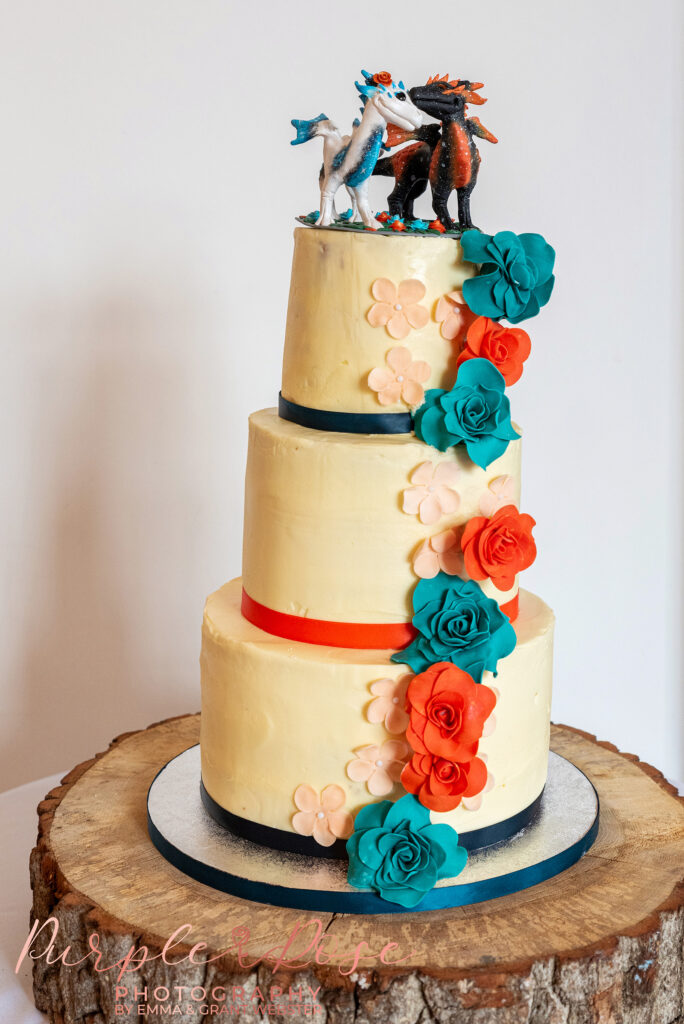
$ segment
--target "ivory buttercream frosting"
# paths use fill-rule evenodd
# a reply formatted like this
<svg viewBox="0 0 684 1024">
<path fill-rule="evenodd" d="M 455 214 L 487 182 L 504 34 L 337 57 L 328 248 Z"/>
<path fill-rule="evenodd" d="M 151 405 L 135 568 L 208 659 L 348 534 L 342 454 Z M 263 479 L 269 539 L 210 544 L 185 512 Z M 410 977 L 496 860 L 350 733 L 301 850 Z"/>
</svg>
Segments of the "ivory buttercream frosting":
<svg viewBox="0 0 684 1024">
<path fill-rule="evenodd" d="M 293 122 L 296 146 L 319 136 L 324 142 L 320 209 L 296 228 L 279 405 L 251 414 L 246 477 L 242 576 L 210 596 L 205 607 L 201 660 L 202 709 L 201 748 L 203 799 L 208 810 L 224 827 L 275 850 L 348 859 L 348 883 L 408 909 L 418 908 L 437 881 L 461 872 L 471 851 L 512 837 L 537 812 L 547 778 L 554 615 L 543 601 L 518 584 L 537 556 L 534 512 L 521 504 L 521 436 L 509 390 L 525 372 L 534 344 L 519 323 L 537 314 L 552 292 L 554 251 L 539 234 L 502 231 L 487 236 L 471 226 L 469 204 L 480 162 L 473 137 L 497 140 L 466 112 L 466 103 L 483 103 L 479 83 L 439 76 L 409 92 L 387 72 L 361 73 L 362 116 L 346 138 L 325 115 Z M 367 188 L 384 142 L 389 149 L 411 142 L 401 157 L 381 158 L 378 172 L 396 178 L 389 211 L 372 215 Z M 435 220 L 414 218 L 413 203 L 430 175 Z M 423 124 L 423 114 L 448 110 L 449 131 Z M 352 209 L 338 216 L 334 202 L 344 184 Z M 448 215 L 447 196 L 458 193 L 459 224 Z"/>
<path fill-rule="evenodd" d="M 444 338 L 437 317 L 439 301 L 459 287 L 476 269 L 463 261 L 459 243 L 452 239 L 417 237 L 391 237 L 296 228 L 283 364 L 282 396 L 299 405 L 324 410 L 372 414 L 380 411 L 405 412 L 410 404 L 400 398 L 381 407 L 377 391 L 367 384 L 370 372 L 385 365 L 388 352 L 399 344 L 410 349 L 414 360 L 426 363 L 430 374 L 422 383 L 425 388 L 448 387 L 454 382 L 458 352 L 453 339 Z M 382 322 L 382 314 L 368 315 L 379 304 L 375 294 L 388 295 L 397 316 L 401 341 Z M 401 283 L 418 282 L 424 289 L 421 299 L 408 307 L 409 317 L 419 326 L 413 327 L 405 315 L 407 302 L 400 302 Z M 387 282 L 395 291 L 378 291 L 377 281 Z M 465 331 L 467 315 L 455 337 Z M 416 319 L 415 307 L 425 311 Z"/>
<path fill-rule="evenodd" d="M 455 526 L 461 530 L 470 519 L 479 515 L 482 496 L 497 477 L 506 476 L 512 481 L 512 503 L 519 502 L 521 441 L 516 441 L 485 471 L 470 461 L 461 449 L 446 454 L 427 447 L 411 435 L 352 435 L 312 430 L 279 418 L 275 409 L 260 411 L 251 415 L 246 480 L 243 568 L 244 589 L 254 601 L 277 611 L 322 620 L 368 623 L 401 623 L 411 619 L 411 594 L 417 578 L 412 562 L 426 539 Z M 497 590 L 489 580 L 481 581 L 484 592 L 504 605 L 516 597 L 517 582 L 505 591 Z M 448 490 L 440 481 L 440 469 L 450 471 Z M 444 488 L 443 504 L 436 504 Z"/>
<path fill-rule="evenodd" d="M 384 714 L 381 722 L 369 720 L 368 710 L 377 696 L 373 688 L 382 679 L 398 680 L 406 676 L 406 666 L 392 663 L 388 650 L 353 650 L 294 642 L 269 635 L 244 619 L 240 610 L 242 580 L 234 580 L 209 597 L 205 609 L 201 657 L 202 697 L 201 743 L 203 783 L 212 798 L 231 813 L 276 829 L 289 830 L 295 809 L 293 795 L 297 786 L 306 782 L 318 791 L 333 783 L 346 792 L 346 805 L 353 814 L 372 799 L 365 783 L 351 780 L 346 769 L 356 750 L 404 735 L 387 731 Z M 514 653 L 501 661 L 498 677 L 486 672 L 483 683 L 496 691 L 495 726 L 479 745 L 493 783 L 475 812 L 460 807 L 444 815 L 432 812 L 433 820 L 445 820 L 461 833 L 505 820 L 530 805 L 543 789 L 547 767 L 552 673 L 553 613 L 539 598 L 523 590 L 515 628 L 518 641 Z M 402 786 L 397 782 L 392 795 L 402 795 Z"/>
</svg>

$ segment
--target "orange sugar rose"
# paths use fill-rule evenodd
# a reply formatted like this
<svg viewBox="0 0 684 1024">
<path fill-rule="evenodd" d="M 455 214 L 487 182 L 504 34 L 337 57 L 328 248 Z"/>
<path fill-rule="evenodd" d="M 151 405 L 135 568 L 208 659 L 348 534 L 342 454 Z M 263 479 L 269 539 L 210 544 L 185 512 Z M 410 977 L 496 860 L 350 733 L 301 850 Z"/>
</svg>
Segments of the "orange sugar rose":
<svg viewBox="0 0 684 1024">
<path fill-rule="evenodd" d="M 458 359 L 457 367 L 470 358 L 486 358 L 501 372 L 507 386 L 514 384 L 520 379 L 523 371 L 523 364 L 530 354 L 531 346 L 528 334 L 520 328 L 508 328 L 486 317 L 478 317 L 468 328 L 465 346 Z"/>
<path fill-rule="evenodd" d="M 478 756 L 467 762 L 459 763 L 436 757 L 431 754 L 414 754 L 413 758 L 404 768 L 401 775 L 401 782 L 407 792 L 415 794 L 422 805 L 437 812 L 446 812 L 454 809 L 460 804 L 462 799 L 475 797 L 484 790 L 487 780 L 487 766 Z"/>
<path fill-rule="evenodd" d="M 466 525 L 461 540 L 465 569 L 472 580 L 483 580 L 489 578 L 497 589 L 507 591 L 514 585 L 516 574 L 530 566 L 536 558 L 536 545 L 531 532 L 536 523 L 531 516 L 519 513 L 515 506 L 508 504 L 489 517 L 481 516 L 472 518 Z"/>
<path fill-rule="evenodd" d="M 407 695 L 407 707 L 410 719 L 405 737 L 416 754 L 430 754 L 437 758 L 459 763 L 471 761 L 477 756 L 479 740 L 482 736 L 484 725 L 494 709 L 496 697 L 492 690 L 483 684 L 476 684 L 468 674 L 449 662 L 438 662 L 410 680 Z"/>
</svg>

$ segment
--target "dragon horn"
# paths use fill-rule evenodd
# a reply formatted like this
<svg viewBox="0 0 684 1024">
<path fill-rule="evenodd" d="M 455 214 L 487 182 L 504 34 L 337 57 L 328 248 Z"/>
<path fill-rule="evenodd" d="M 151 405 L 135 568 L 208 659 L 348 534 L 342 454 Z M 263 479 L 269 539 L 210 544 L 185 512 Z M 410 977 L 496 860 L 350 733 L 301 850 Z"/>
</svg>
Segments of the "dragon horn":
<svg viewBox="0 0 684 1024">
<path fill-rule="evenodd" d="M 450 81 L 449 84 L 452 88 L 445 90 L 445 94 L 461 94 L 466 102 L 476 105 L 481 105 L 487 102 L 486 98 L 479 95 L 475 90 L 483 87 L 483 83 L 472 83 L 467 80 Z"/>
<path fill-rule="evenodd" d="M 364 104 L 368 98 L 376 93 L 378 88 L 370 83 L 364 80 L 364 84 L 362 85 L 358 82 L 354 83 L 356 88 L 359 93 Z"/>
<path fill-rule="evenodd" d="M 486 102 L 486 98 L 477 95 L 477 91 L 484 87 L 484 83 L 478 82 L 471 82 L 467 80 L 461 80 L 465 89 L 463 94 L 466 102 L 476 105 L 481 105 Z"/>
</svg>

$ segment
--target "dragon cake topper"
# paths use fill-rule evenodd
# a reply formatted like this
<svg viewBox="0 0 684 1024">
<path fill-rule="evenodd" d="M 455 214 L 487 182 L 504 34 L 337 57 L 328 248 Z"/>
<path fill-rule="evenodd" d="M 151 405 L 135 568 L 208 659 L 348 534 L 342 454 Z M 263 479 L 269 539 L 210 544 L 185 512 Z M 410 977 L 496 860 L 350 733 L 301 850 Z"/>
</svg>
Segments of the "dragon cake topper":
<svg viewBox="0 0 684 1024">
<path fill-rule="evenodd" d="M 421 127 L 423 115 L 410 98 L 402 81 L 395 85 L 389 72 L 370 73 L 362 71 L 363 83 L 355 83 L 362 100 L 362 115 L 360 120 L 355 121 L 350 135 L 343 136 L 333 122 L 323 114 L 309 121 L 292 120 L 297 133 L 292 145 L 300 144 L 320 134 L 324 139 L 324 159 L 319 179 L 320 191 L 320 210 L 316 225 L 324 227 L 331 226 L 335 219 L 335 196 L 342 184 L 346 187 L 352 202 L 352 222 L 360 221 L 368 228 L 379 229 L 381 225 L 371 212 L 368 196 L 368 183 L 379 156 L 388 123 L 393 123 L 408 133 Z"/>
<path fill-rule="evenodd" d="M 406 89 L 402 81 L 395 83 L 387 70 L 372 74 L 362 70 L 363 82 L 354 83 L 362 100 L 361 118 L 355 120 L 350 135 L 343 135 L 331 119 L 323 113 L 310 120 L 292 120 L 296 133 L 292 146 L 320 136 L 323 140 L 323 162 L 319 174 L 320 210 L 300 220 L 320 226 L 380 230 L 460 233 L 473 227 L 469 204 L 478 176 L 481 159 L 474 138 L 498 142 L 476 117 L 467 117 L 468 104 L 481 105 L 487 101 L 479 93 L 484 83 L 433 75 L 423 85 Z M 368 197 L 369 182 L 372 175 L 393 177 L 394 186 L 388 197 L 388 212 L 373 216 Z M 414 202 L 430 185 L 435 218 L 431 223 L 414 218 Z M 351 209 L 338 216 L 334 198 L 343 184 L 350 197 Z M 453 219 L 447 206 L 453 191 L 457 193 L 458 219 Z M 424 124 L 426 116 L 435 120 Z M 382 158 L 380 153 L 394 150 Z"/>
</svg>

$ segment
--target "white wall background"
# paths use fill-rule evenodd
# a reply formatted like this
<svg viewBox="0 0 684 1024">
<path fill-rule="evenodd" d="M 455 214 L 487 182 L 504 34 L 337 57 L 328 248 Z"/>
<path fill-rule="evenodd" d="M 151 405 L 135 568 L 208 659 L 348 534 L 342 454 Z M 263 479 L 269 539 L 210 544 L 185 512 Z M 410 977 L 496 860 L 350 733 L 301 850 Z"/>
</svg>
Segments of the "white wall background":
<svg viewBox="0 0 684 1024">
<path fill-rule="evenodd" d="M 679 1 L 432 0 L 427 6 L 403 0 L 352 7 L 315 3 L 154 0 L 29 0 L 5 4 L 1 45 L 0 336 L 4 350 L 0 408 L 3 424 L 1 532 L 6 586 L 0 615 L 2 783 L 6 787 L 74 764 L 102 748 L 116 733 L 198 707 L 199 630 L 204 596 L 240 570 L 242 488 L 248 411 L 274 403 L 279 379 L 294 214 L 316 208 L 317 146 L 290 149 L 290 118 L 326 113 L 348 126 L 358 109 L 352 82 L 362 68 L 388 68 L 412 85 L 437 72 L 484 80 L 490 103 L 477 114 L 501 140 L 497 148 L 481 143 L 484 164 L 473 210 L 484 229 L 540 230 L 558 248 L 557 286 L 552 303 L 529 325 L 534 353 L 512 397 L 514 416 L 524 427 L 524 508 L 537 516 L 540 557 L 525 579 L 558 611 L 554 718 L 599 734 L 683 779 L 681 736 L 682 497 L 681 110 Z M 377 181 L 374 196 L 380 207 L 386 183 Z"/>
</svg>

